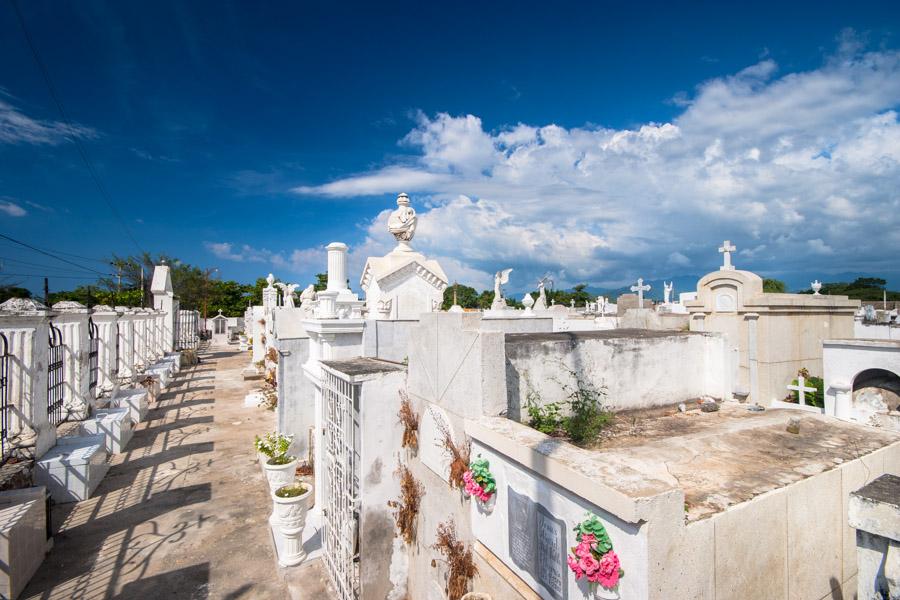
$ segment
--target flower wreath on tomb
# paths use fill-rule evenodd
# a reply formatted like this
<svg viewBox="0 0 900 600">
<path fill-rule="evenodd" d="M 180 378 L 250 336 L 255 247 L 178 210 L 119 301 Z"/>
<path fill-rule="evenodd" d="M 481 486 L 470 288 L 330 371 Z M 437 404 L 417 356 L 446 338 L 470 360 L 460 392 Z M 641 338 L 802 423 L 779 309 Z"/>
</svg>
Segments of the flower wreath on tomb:
<svg viewBox="0 0 900 600">
<path fill-rule="evenodd" d="M 624 576 L 624 572 L 621 568 L 619 558 L 613 550 L 612 544 L 603 524 L 596 515 L 587 512 L 586 519 L 575 526 L 576 538 L 578 545 L 572 548 L 567 560 L 570 570 L 575 574 L 576 580 L 586 579 L 593 586 L 599 586 L 608 590 L 613 590 L 617 587 L 620 578 Z"/>
<path fill-rule="evenodd" d="M 489 469 L 489 461 L 480 457 L 470 463 L 469 468 L 463 475 L 463 480 L 465 484 L 464 490 L 468 495 L 476 498 L 480 501 L 485 503 L 488 502 L 496 491 L 496 481 Z"/>
</svg>

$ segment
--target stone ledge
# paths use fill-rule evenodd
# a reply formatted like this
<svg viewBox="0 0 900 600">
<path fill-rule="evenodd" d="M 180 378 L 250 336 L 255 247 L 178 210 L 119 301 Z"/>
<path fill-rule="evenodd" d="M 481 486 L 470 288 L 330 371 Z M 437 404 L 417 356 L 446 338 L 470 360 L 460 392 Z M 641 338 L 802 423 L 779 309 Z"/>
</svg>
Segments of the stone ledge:
<svg viewBox="0 0 900 600">
<path fill-rule="evenodd" d="M 856 491 L 851 493 L 848 511 L 849 524 L 854 528 L 878 535 L 893 540 L 900 541 L 900 477 L 890 474 L 885 474 Z"/>
</svg>

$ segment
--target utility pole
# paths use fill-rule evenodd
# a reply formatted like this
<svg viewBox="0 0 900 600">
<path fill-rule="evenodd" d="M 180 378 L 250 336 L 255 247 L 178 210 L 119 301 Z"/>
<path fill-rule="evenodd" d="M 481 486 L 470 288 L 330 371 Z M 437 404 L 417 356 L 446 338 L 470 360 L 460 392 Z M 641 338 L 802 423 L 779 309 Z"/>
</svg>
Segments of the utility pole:
<svg viewBox="0 0 900 600">
<path fill-rule="evenodd" d="M 121 291 L 121 268 L 119 268 L 117 274 L 117 293 L 118 295 Z"/>
<path fill-rule="evenodd" d="M 141 308 L 144 308 L 144 270 L 142 265 L 141 268 L 140 286 L 141 292 Z"/>
<path fill-rule="evenodd" d="M 49 299 L 49 287 L 48 278 L 44 276 L 44 301 L 45 305 L 50 306 Z"/>
</svg>

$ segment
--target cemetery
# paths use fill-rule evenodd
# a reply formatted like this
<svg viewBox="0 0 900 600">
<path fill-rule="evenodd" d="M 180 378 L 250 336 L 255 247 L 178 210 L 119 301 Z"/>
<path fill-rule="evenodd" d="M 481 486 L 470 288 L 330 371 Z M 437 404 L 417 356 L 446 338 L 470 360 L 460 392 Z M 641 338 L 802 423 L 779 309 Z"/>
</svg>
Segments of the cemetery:
<svg viewBox="0 0 900 600">
<path fill-rule="evenodd" d="M 515 271 L 498 267 L 490 309 L 441 308 L 452 287 L 440 263 L 414 249 L 417 217 L 409 195 L 400 194 L 386 224 L 397 244 L 387 255 L 368 257 L 359 276 L 360 295 L 348 286 L 348 245 L 337 241 L 326 246 L 327 282 L 319 289 L 266 277 L 261 303 L 233 321 L 180 309 L 167 264 L 157 265 L 152 280 L 153 308 L 91 307 L 68 301 L 46 306 L 34 300 L 12 299 L 0 305 L 3 385 L 3 490 L 0 494 L 7 565 L 0 582 L 3 597 L 17 598 L 55 550 L 47 510 L 89 504 L 160 410 L 179 407 L 170 392 L 193 380 L 200 349 L 210 357 L 230 415 L 243 446 L 234 451 L 249 492 L 231 509 L 254 515 L 246 532 L 273 558 L 255 577 L 280 577 L 297 596 L 360 600 L 379 599 L 788 598 L 875 598 L 898 589 L 897 551 L 900 486 L 900 344 L 889 338 L 858 338 L 861 304 L 846 297 L 764 292 L 760 276 L 735 267 L 729 240 L 719 248 L 724 263 L 675 300 L 668 282 L 660 304 L 645 297 L 651 286 L 640 279 L 615 304 L 603 296 L 580 305 L 549 302 L 544 281 L 518 305 L 503 296 Z M 199 340 L 204 327 L 213 331 L 209 342 Z"/>
</svg>

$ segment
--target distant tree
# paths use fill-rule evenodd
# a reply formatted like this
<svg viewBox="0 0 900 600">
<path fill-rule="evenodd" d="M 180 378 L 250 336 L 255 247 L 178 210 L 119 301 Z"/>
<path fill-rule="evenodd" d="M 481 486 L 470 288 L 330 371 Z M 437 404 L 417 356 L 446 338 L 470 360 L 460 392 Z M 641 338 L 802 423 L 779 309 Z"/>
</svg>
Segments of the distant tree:
<svg viewBox="0 0 900 600">
<path fill-rule="evenodd" d="M 0 302 L 4 302 L 11 298 L 31 298 L 32 295 L 29 289 L 11 285 L 0 286 Z"/>
<path fill-rule="evenodd" d="M 457 284 L 448 286 L 444 292 L 442 307 L 443 310 L 447 310 L 453 305 L 454 289 L 456 290 L 457 300 L 460 307 L 473 309 L 478 308 L 478 292 L 473 288 L 469 286 Z"/>
<path fill-rule="evenodd" d="M 846 295 L 851 299 L 855 299 L 872 302 L 882 300 L 886 294 L 886 299 L 895 301 L 900 299 L 900 292 L 896 291 L 885 290 L 886 284 L 886 280 L 881 278 L 863 277 L 857 279 L 850 283 L 841 282 L 823 283 L 820 293 L 824 295 Z M 809 294 L 814 293 L 810 290 L 805 290 L 801 293 Z"/>
<path fill-rule="evenodd" d="M 327 273 L 317 273 L 316 276 L 316 281 L 314 284 L 314 290 L 319 291 L 327 289 L 327 285 L 328 279 Z"/>
<path fill-rule="evenodd" d="M 763 291 L 766 293 L 786 293 L 786 287 L 784 282 L 780 280 L 771 278 L 764 278 L 763 281 Z"/>
<path fill-rule="evenodd" d="M 242 317 L 248 302 L 254 290 L 254 286 L 246 285 L 230 280 L 212 280 L 210 287 L 210 295 L 208 303 L 208 316 L 215 316 L 220 309 L 225 317 Z"/>
</svg>

